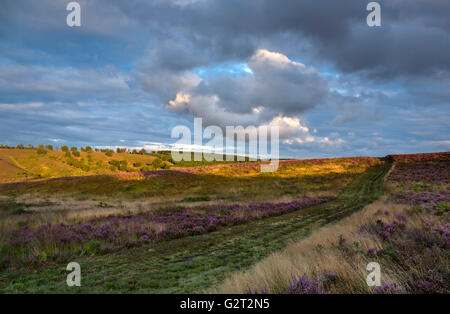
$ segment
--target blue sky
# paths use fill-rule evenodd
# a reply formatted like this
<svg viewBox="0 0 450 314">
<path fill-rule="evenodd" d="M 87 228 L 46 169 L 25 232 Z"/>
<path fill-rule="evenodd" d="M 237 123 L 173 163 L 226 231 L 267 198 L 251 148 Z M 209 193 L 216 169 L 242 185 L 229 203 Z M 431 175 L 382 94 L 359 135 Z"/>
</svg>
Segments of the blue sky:
<svg viewBox="0 0 450 314">
<path fill-rule="evenodd" d="M 316 1 L 177 0 L 131 1 L 81 0 L 81 27 L 67 27 L 67 1 L 53 0 L 5 0 L 0 3 L 0 142 L 7 145 L 32 144 L 150 147 L 175 143 L 170 137 L 172 128 L 177 125 L 192 126 L 193 117 L 202 117 L 205 125 L 279 125 L 281 130 L 281 153 L 283 157 L 383 156 L 387 154 L 448 151 L 450 147 L 450 21 L 450 4 L 443 1 L 410 0 L 380 1 L 382 12 L 382 27 L 369 28 L 366 23 L 365 2 L 323 0 L 319 6 Z"/>
</svg>

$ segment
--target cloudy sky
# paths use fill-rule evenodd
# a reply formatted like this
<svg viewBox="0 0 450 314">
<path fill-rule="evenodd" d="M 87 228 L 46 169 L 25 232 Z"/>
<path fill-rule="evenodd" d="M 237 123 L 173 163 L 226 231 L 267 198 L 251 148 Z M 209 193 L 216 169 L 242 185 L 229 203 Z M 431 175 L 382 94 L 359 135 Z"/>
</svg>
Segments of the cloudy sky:
<svg viewBox="0 0 450 314">
<path fill-rule="evenodd" d="M 381 156 L 391 153 L 450 151 L 450 1 L 432 0 L 398 0 L 380 1 L 382 27 L 367 27 L 367 0 L 146 0 L 81 0 L 81 27 L 68 27 L 66 23 L 68 0 L 1 0 L 0 5 L 0 144 L 34 144 L 149 147 L 176 142 L 170 136 L 172 128 L 177 125 L 192 126 L 193 117 L 202 117 L 204 125 L 280 126 L 281 156 L 286 157 Z"/>
</svg>

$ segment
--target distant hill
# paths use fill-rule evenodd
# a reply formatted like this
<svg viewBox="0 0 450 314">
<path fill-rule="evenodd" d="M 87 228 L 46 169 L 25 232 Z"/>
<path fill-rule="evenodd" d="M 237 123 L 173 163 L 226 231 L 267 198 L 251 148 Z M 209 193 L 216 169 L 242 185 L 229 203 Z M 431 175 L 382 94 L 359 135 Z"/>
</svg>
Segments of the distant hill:
<svg viewBox="0 0 450 314">
<path fill-rule="evenodd" d="M 54 151 L 45 150 L 45 153 L 38 153 L 38 149 L 0 149 L 0 182 L 6 182 L 19 181 L 27 179 L 72 176 L 79 176 L 95 174 L 108 174 L 120 172 L 147 170 L 153 170 L 152 163 L 157 157 L 150 155 L 143 155 L 124 153 L 113 153 L 109 156 L 102 152 L 78 152 L 74 154 L 72 152 Z M 168 161 L 161 161 L 160 167 L 164 164 L 171 165 Z"/>
<path fill-rule="evenodd" d="M 46 178 L 107 174 L 130 172 L 147 171 L 162 169 L 169 169 L 172 167 L 187 167 L 231 163 L 230 161 L 208 161 L 204 159 L 201 161 L 193 161 L 193 153 L 191 153 L 192 161 L 186 161 L 176 162 L 172 160 L 170 151 L 164 151 L 148 153 L 130 152 L 122 152 L 118 153 L 110 150 L 98 151 L 66 151 L 46 149 L 42 148 L 0 148 L 0 183 Z"/>
</svg>

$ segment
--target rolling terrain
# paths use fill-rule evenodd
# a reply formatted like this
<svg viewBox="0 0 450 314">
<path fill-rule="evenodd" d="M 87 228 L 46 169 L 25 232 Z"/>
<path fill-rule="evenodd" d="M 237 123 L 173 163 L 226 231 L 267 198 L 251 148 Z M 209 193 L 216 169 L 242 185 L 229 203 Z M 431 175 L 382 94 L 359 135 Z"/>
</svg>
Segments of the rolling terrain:
<svg viewBox="0 0 450 314">
<path fill-rule="evenodd" d="M 343 158 L 282 161 L 276 173 L 259 173 L 259 162 L 177 168 L 171 169 L 34 180 L 0 185 L 1 247 L 0 292 L 8 292 L 157 293 L 245 292 L 248 288 L 265 289 L 260 283 L 249 280 L 246 274 L 278 252 L 302 239 L 307 242 L 312 233 L 351 217 L 383 195 L 392 195 L 393 184 L 385 182 L 385 175 L 395 176 L 405 163 L 401 159 L 414 157 L 389 156 L 385 158 Z M 68 287 L 65 283 L 65 267 L 70 260 L 80 263 L 83 277 L 81 287 Z M 420 155 L 414 164 L 428 164 L 448 172 L 447 153 L 434 159 Z M 272 292 L 279 292 L 289 282 L 283 281 Z M 263 282 L 272 282 L 268 276 Z M 406 174 L 414 168 L 406 168 Z M 254 274 L 249 278 L 260 278 Z M 268 269 L 265 274 L 272 276 Z"/>
</svg>

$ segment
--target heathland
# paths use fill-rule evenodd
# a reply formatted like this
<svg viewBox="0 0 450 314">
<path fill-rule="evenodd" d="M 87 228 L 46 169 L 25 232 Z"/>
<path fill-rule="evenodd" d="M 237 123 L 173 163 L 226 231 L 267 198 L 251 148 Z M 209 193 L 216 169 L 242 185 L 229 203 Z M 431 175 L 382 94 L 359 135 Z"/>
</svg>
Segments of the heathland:
<svg viewBox="0 0 450 314">
<path fill-rule="evenodd" d="M 167 153 L 93 151 L 85 148 L 82 152 L 52 150 L 42 147 L 37 149 L 0 149 L 0 156 L 0 204 L 0 292 L 103 292 L 166 293 L 231 292 L 307 293 L 328 292 L 448 292 L 449 269 L 448 256 L 449 153 L 419 155 L 297 160 L 281 160 L 279 170 L 271 174 L 259 172 L 261 162 L 175 163 Z M 377 259 L 384 270 L 384 287 L 377 290 L 364 286 L 367 261 Z M 79 262 L 82 272 L 82 287 L 66 286 L 66 264 L 72 261 Z"/>
</svg>

